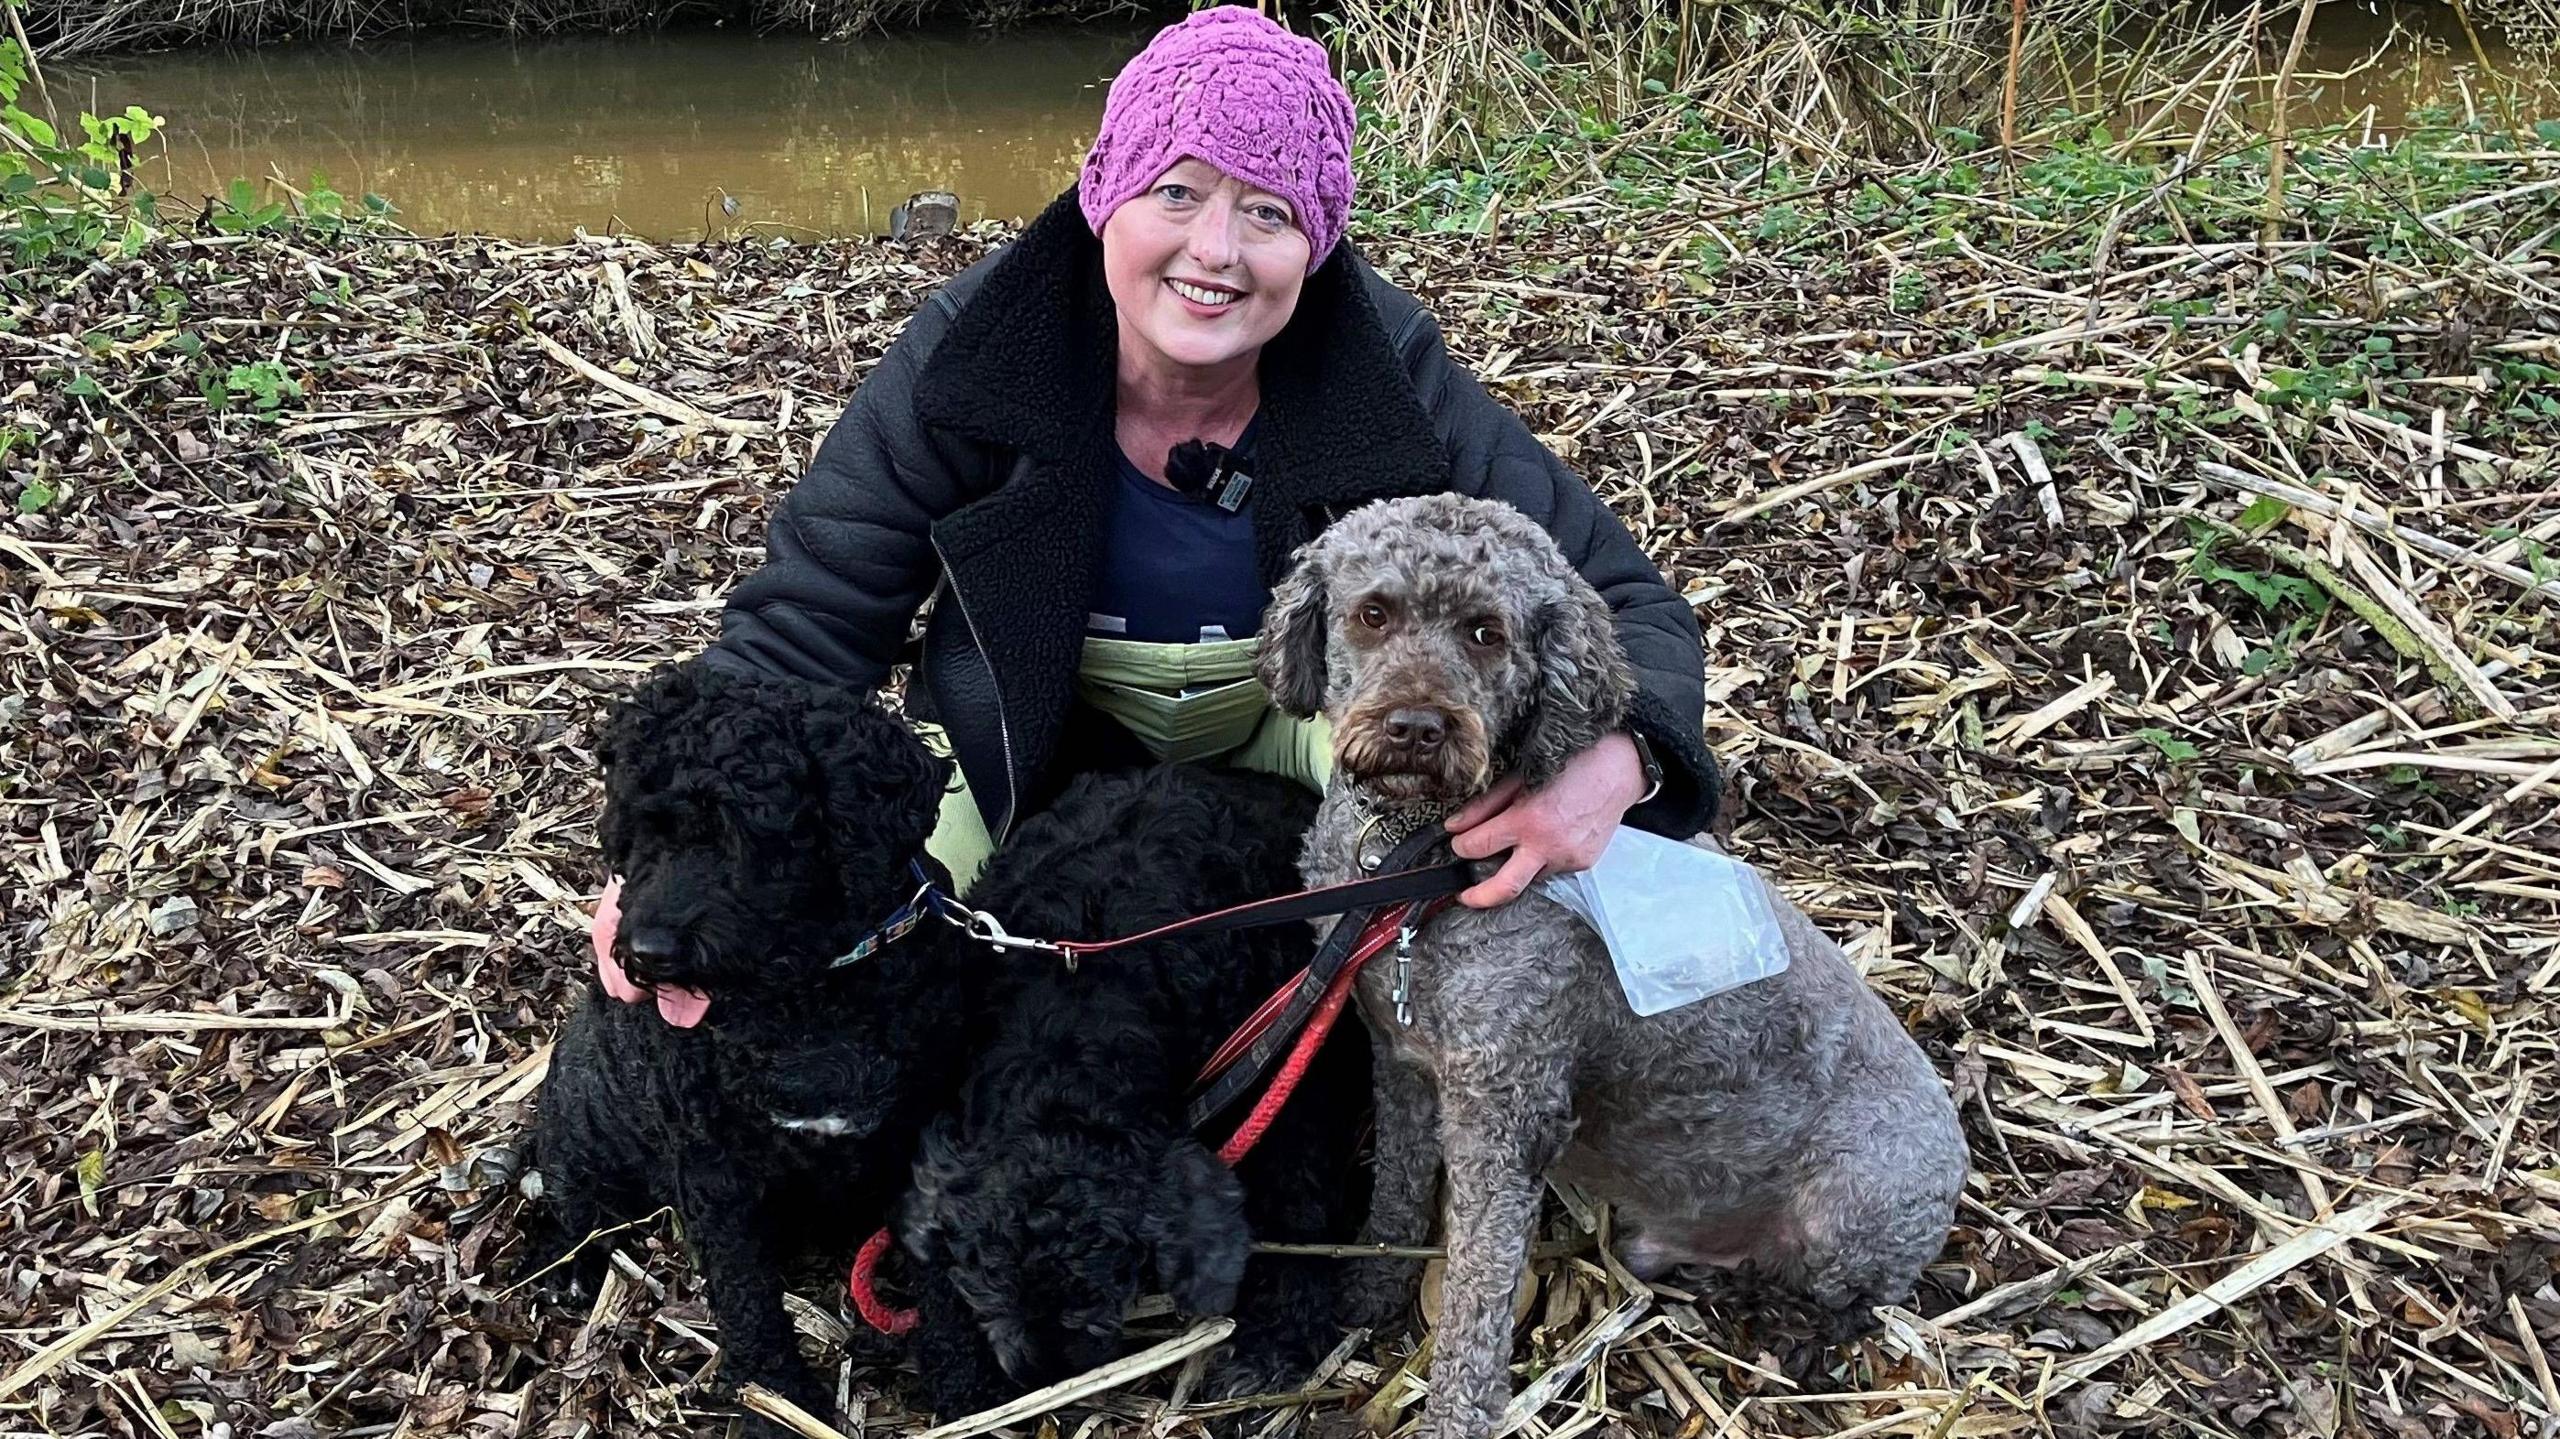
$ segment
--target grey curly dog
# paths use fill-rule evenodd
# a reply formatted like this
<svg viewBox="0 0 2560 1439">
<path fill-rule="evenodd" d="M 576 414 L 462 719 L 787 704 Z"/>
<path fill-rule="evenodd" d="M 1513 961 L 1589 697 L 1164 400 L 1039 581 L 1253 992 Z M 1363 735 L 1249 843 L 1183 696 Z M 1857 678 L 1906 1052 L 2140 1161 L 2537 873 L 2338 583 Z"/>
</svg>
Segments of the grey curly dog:
<svg viewBox="0 0 2560 1439">
<path fill-rule="evenodd" d="M 1645 1019 L 1630 1011 L 1601 940 L 1571 913 L 1535 891 L 1498 910 L 1449 909 L 1420 932 L 1410 960 L 1407 1019 L 1398 1020 L 1392 963 L 1369 966 L 1358 999 L 1376 1040 L 1377 1178 L 1367 1241 L 1407 1246 L 1427 1241 L 1435 1175 L 1446 1161 L 1446 1262 L 1425 1439 L 1485 1439 L 1506 1400 L 1512 1298 L 1525 1264 L 1544 1174 L 1571 1180 L 1615 1205 L 1617 1252 L 1642 1277 L 1690 1264 L 1749 1270 L 1810 1300 L 1835 1342 L 1872 1324 L 1871 1306 L 1903 1299 L 1946 1240 L 1967 1160 L 1949 1094 L 1922 1052 L 1834 944 L 1758 876 L 1791 956 L 1784 973 Z M 1623 720 L 1632 680 L 1604 604 L 1539 527 L 1505 504 L 1438 494 L 1365 506 L 1306 547 L 1273 599 L 1260 673 L 1282 708 L 1330 718 L 1337 768 L 1300 863 L 1311 885 L 1354 879 L 1400 838 L 1439 819 L 1509 769 L 1535 787 Z M 1381 1324 L 1404 1312 L 1418 1275 L 1412 1262 L 1372 1261 L 1354 1283 L 1353 1322 Z"/>
</svg>

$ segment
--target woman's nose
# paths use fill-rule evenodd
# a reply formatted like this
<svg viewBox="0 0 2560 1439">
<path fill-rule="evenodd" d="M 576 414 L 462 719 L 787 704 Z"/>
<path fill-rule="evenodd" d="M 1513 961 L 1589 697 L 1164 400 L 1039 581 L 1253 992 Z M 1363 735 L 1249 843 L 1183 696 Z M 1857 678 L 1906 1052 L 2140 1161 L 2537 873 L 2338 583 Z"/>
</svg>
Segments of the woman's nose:
<svg viewBox="0 0 2560 1439">
<path fill-rule="evenodd" d="M 1236 264 L 1240 258 L 1236 230 L 1237 218 L 1232 206 L 1214 203 L 1202 206 L 1189 228 L 1187 239 L 1189 252 L 1195 262 L 1211 270 L 1224 270 Z"/>
</svg>

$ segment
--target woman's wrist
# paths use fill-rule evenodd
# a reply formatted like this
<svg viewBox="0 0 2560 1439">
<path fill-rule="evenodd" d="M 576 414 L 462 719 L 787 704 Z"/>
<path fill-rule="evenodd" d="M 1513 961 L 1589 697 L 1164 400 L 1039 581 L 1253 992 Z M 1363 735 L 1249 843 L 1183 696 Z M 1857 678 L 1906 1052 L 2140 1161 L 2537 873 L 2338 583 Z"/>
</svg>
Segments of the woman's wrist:
<svg viewBox="0 0 2560 1439">
<path fill-rule="evenodd" d="M 1631 741 L 1639 766 L 1639 775 L 1642 788 L 1628 809 L 1644 805 L 1660 795 L 1665 783 L 1665 771 L 1651 745 L 1640 732 L 1631 729 L 1624 732 Z"/>
<path fill-rule="evenodd" d="M 1611 800 L 1620 815 L 1649 798 L 1656 788 L 1654 781 L 1648 777 L 1647 766 L 1638 741 L 1629 730 L 1609 732 L 1592 746 L 1590 753 L 1601 762 L 1601 772 L 1609 779 Z"/>
</svg>

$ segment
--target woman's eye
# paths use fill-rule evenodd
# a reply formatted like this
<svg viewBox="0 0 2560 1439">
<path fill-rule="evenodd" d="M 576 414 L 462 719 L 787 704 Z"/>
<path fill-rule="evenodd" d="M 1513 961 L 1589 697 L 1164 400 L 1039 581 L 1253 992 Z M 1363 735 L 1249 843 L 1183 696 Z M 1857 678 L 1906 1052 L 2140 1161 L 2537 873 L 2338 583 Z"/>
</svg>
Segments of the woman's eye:
<svg viewBox="0 0 2560 1439">
<path fill-rule="evenodd" d="M 1497 626 L 1484 622 L 1478 622 L 1470 627 L 1467 634 L 1468 642 L 1476 647 L 1489 649 L 1499 646 L 1503 640 L 1503 633 Z"/>
<path fill-rule="evenodd" d="M 1384 628 L 1387 622 L 1387 614 L 1383 606 L 1375 602 L 1366 602 L 1359 607 L 1357 614 L 1360 623 L 1373 630 Z"/>
<path fill-rule="evenodd" d="M 1274 205 L 1260 205 L 1253 208 L 1250 212 L 1258 222 L 1271 229 L 1285 228 L 1292 223 L 1290 215 L 1284 210 Z"/>
<path fill-rule="evenodd" d="M 1167 184 L 1159 187 L 1158 194 L 1169 203 L 1185 203 L 1193 197 L 1193 193 L 1189 187 L 1181 184 Z"/>
</svg>

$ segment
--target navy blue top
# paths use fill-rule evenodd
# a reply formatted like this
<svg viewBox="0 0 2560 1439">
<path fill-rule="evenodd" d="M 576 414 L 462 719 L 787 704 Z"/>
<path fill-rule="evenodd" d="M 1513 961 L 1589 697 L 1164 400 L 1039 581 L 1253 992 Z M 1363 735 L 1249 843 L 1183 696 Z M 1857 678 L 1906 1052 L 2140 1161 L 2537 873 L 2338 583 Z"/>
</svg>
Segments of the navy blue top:
<svg viewBox="0 0 2560 1439">
<path fill-rule="evenodd" d="M 1155 643 L 1189 643 L 1249 638 L 1256 633 L 1271 594 L 1259 577 L 1250 488 L 1233 514 L 1204 498 L 1186 495 L 1148 476 L 1115 446 L 1113 456 L 1116 479 L 1109 499 L 1088 634 Z M 1230 449 L 1248 457 L 1258 416 Z"/>
</svg>

